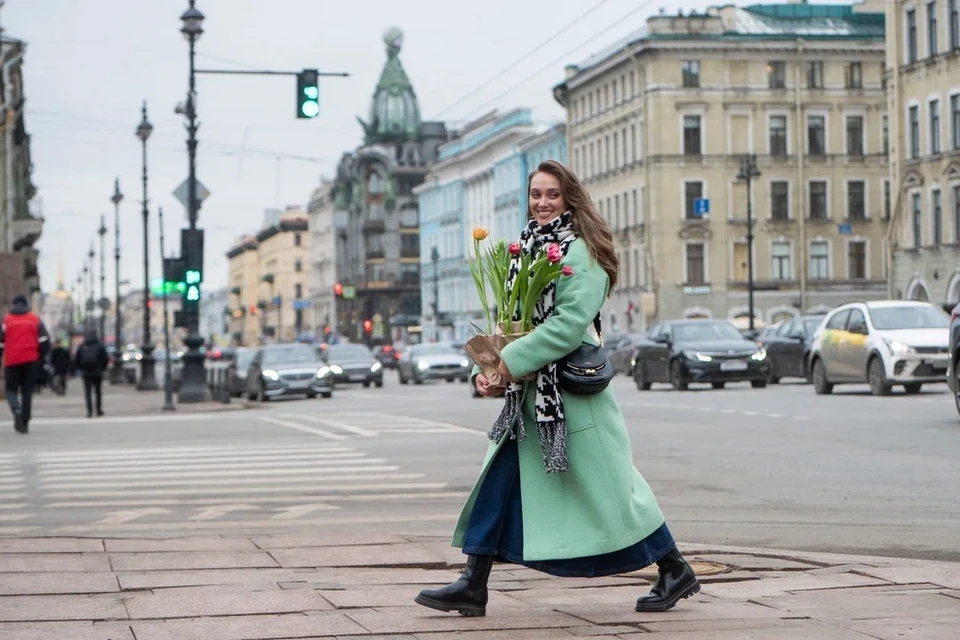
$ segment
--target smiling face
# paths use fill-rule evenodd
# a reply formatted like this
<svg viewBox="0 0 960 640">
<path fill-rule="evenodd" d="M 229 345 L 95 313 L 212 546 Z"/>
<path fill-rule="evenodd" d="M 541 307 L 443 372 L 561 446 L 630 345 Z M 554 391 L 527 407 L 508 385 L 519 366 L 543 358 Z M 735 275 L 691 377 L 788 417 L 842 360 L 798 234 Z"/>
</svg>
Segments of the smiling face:
<svg viewBox="0 0 960 640">
<path fill-rule="evenodd" d="M 543 172 L 537 172 L 531 180 L 528 197 L 531 216 L 542 226 L 547 224 L 559 216 L 567 210 L 567 205 L 561 191 L 561 185 L 559 179 L 551 174 Z"/>
</svg>

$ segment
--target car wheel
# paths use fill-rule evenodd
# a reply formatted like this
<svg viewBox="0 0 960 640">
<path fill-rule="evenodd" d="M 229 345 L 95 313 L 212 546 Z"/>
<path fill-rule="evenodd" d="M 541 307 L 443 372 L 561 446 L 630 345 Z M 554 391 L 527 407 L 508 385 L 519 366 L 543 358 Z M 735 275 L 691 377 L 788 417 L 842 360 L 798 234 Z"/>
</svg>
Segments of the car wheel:
<svg viewBox="0 0 960 640">
<path fill-rule="evenodd" d="M 308 393 L 307 394 L 307 398 L 310 399 L 315 399 L 317 395 L 316 393 L 312 392 Z"/>
<path fill-rule="evenodd" d="M 688 388 L 688 382 L 683 378 L 682 367 L 681 363 L 677 360 L 675 360 L 671 363 L 670 370 L 670 381 L 673 386 L 674 390 L 681 391 L 686 391 Z"/>
<path fill-rule="evenodd" d="M 811 377 L 814 390 L 817 395 L 826 395 L 832 393 L 833 385 L 827 381 L 824 368 L 821 360 L 814 361 Z"/>
<path fill-rule="evenodd" d="M 782 378 L 771 375 L 768 379 L 769 384 L 779 384 L 779 383 L 781 379 Z"/>
<path fill-rule="evenodd" d="M 882 360 L 876 356 L 870 360 L 868 367 L 868 381 L 871 389 L 871 393 L 876 396 L 888 396 L 891 392 L 891 386 L 886 379 Z"/>
<path fill-rule="evenodd" d="M 960 368 L 959 370 L 955 364 L 954 367 L 954 387 L 955 405 L 957 409 L 958 413 L 960 413 Z"/>
<path fill-rule="evenodd" d="M 634 368 L 633 377 L 638 390 L 642 391 L 651 389 L 651 383 L 644 379 L 642 363 L 638 363 Z"/>
<path fill-rule="evenodd" d="M 718 390 L 724 389 L 725 387 L 725 383 L 723 382 L 714 382 L 710 384 L 712 384 L 712 388 Z"/>
<path fill-rule="evenodd" d="M 324 392 L 320 394 L 323 398 L 328 399 L 332 397 L 332 392 Z"/>
<path fill-rule="evenodd" d="M 461 383 L 468 383 L 469 381 L 469 377 L 463 377 L 459 379 Z"/>
<path fill-rule="evenodd" d="M 425 382 L 418 376 L 414 375 L 413 382 L 417 385 L 421 385 Z"/>
<path fill-rule="evenodd" d="M 408 381 L 401 371 L 399 371 L 399 381 L 401 385 L 407 385 Z"/>
<path fill-rule="evenodd" d="M 382 388 L 384 383 L 382 379 L 381 379 L 379 380 L 378 380 L 374 383 L 376 388 Z"/>
<path fill-rule="evenodd" d="M 922 383 L 912 383 L 906 384 L 904 386 L 905 393 L 911 395 L 920 394 L 922 387 Z"/>
<path fill-rule="evenodd" d="M 265 394 L 263 387 L 261 386 L 258 391 L 257 398 L 258 401 L 262 403 L 265 402 L 269 401 L 269 397 Z"/>
<path fill-rule="evenodd" d="M 362 386 L 365 388 L 369 388 L 371 383 L 368 381 L 366 381 L 362 383 Z"/>
<path fill-rule="evenodd" d="M 765 388 L 767 385 L 768 380 L 765 379 L 761 380 L 752 380 L 750 385 L 754 388 Z"/>
</svg>

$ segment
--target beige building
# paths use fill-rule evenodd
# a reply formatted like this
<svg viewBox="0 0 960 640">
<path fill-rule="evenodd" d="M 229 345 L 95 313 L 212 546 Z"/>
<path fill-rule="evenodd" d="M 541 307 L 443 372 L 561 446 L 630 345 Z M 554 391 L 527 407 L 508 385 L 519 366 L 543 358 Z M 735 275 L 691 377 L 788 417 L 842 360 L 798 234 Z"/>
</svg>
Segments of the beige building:
<svg viewBox="0 0 960 640">
<path fill-rule="evenodd" d="M 309 300 L 310 272 L 310 239 L 306 214 L 301 211 L 286 211 L 274 223 L 266 226 L 257 233 L 259 285 L 258 301 L 262 332 L 269 340 L 279 342 L 293 341 L 301 332 L 314 330 L 305 302 Z"/>
<path fill-rule="evenodd" d="M 228 324 L 232 342 L 239 346 L 254 346 L 259 344 L 260 322 L 258 303 L 260 299 L 260 282 L 258 248 L 257 239 L 250 235 L 244 235 L 236 241 L 234 245 L 226 254 L 228 261 L 228 307 L 230 311 L 230 318 Z"/>
<path fill-rule="evenodd" d="M 322 330 L 328 327 L 335 329 L 337 314 L 337 297 L 335 287 L 337 281 L 336 262 L 335 195 L 333 191 L 333 182 L 323 179 L 320 185 L 313 191 L 308 207 L 308 226 L 310 238 L 310 257 L 311 279 L 310 295 L 312 324 Z"/>
<path fill-rule="evenodd" d="M 892 114 L 890 168 L 896 201 L 890 232 L 893 264 L 890 286 L 890 297 L 924 300 L 951 306 L 960 301 L 960 0 L 936 0 L 928 2 L 907 2 L 897 0 L 887 3 L 886 26 L 887 30 L 888 110 Z"/>
<path fill-rule="evenodd" d="M 802 311 L 826 309 L 851 299 L 886 297 L 885 233 L 889 211 L 885 104 L 882 73 L 884 57 L 883 3 L 872 4 L 846 5 L 785 4 L 711 8 L 704 14 L 651 16 L 643 29 L 579 65 L 568 67 L 566 80 L 555 88 L 556 99 L 567 108 L 568 153 L 573 167 L 584 180 L 615 234 L 621 264 L 620 283 L 605 312 L 606 329 L 639 331 L 660 320 L 699 316 L 733 318 L 748 316 L 748 197 L 746 183 L 737 179 L 744 156 L 753 155 L 758 173 L 751 181 L 755 318 L 771 322 Z"/>
<path fill-rule="evenodd" d="M 143 289 L 136 289 L 130 291 L 122 296 L 120 305 L 122 345 L 134 345 L 138 347 L 143 344 Z M 151 343 L 157 348 L 162 348 L 164 344 L 164 328 L 163 301 L 162 296 L 152 292 L 150 302 L 150 333 Z M 167 300 L 167 320 L 171 335 L 171 349 L 183 349 L 182 341 L 183 330 L 174 328 L 175 312 L 181 310 L 181 295 L 177 293 L 171 293 Z M 107 338 L 113 339 L 113 323 L 112 318 L 108 325 Z"/>
</svg>

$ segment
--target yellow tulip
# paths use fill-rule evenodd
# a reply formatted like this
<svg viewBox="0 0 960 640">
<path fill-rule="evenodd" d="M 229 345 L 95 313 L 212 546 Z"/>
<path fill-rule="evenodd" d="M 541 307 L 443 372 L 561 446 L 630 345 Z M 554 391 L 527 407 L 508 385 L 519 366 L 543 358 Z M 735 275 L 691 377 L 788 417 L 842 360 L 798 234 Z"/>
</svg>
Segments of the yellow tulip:
<svg viewBox="0 0 960 640">
<path fill-rule="evenodd" d="M 474 240 L 481 241 L 485 239 L 489 234 L 488 230 L 482 227 L 475 227 L 472 232 Z"/>
</svg>

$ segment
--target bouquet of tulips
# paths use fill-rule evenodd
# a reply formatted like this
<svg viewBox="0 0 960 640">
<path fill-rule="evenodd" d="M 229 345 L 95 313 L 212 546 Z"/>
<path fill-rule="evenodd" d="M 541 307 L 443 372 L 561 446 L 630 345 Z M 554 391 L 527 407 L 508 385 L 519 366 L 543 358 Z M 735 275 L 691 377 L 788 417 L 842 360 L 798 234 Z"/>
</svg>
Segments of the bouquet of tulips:
<svg viewBox="0 0 960 640">
<path fill-rule="evenodd" d="M 479 227 L 473 229 L 473 258 L 470 265 L 472 274 L 486 318 L 486 331 L 470 339 L 464 347 L 494 386 L 502 386 L 499 371 L 500 353 L 506 345 L 533 330 L 533 314 L 536 305 L 549 283 L 562 276 L 572 275 L 573 271 L 570 266 L 561 266 L 562 253 L 559 245 L 552 244 L 542 249 L 534 256 L 524 253 L 518 243 L 507 244 L 502 240 L 481 252 L 481 243 L 490 235 L 486 229 Z M 519 259 L 519 272 L 514 285 L 511 289 L 508 282 L 510 266 L 514 258 Z M 493 295 L 492 314 L 488 294 L 488 286 Z"/>
</svg>

